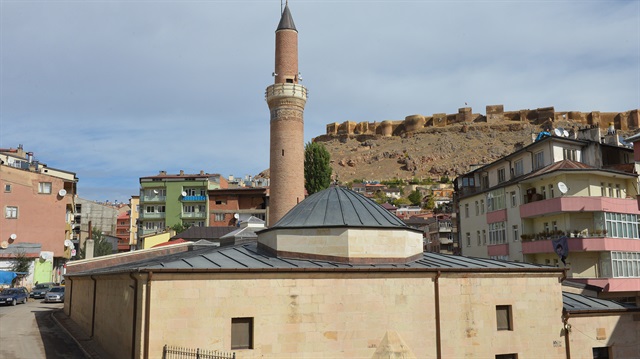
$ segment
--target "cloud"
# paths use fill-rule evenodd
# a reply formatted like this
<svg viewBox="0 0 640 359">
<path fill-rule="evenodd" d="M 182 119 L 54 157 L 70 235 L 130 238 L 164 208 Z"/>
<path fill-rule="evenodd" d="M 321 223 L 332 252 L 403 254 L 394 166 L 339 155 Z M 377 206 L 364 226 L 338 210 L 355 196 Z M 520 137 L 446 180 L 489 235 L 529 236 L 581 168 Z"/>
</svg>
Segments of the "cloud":
<svg viewBox="0 0 640 359">
<path fill-rule="evenodd" d="M 275 30 L 281 9 L 277 1 L 232 1 L 164 2 L 139 1 L 35 2 L 2 2 L 0 16 L 0 147 L 23 145 L 48 165 L 77 173 L 82 197 L 125 201 L 138 191 L 138 177 L 156 174 L 158 170 L 219 173 L 225 175 L 255 174 L 268 168 L 269 114 L 263 90 L 273 82 Z M 305 141 L 324 133 L 327 122 L 399 120 L 410 114 L 454 113 L 467 102 L 477 112 L 484 113 L 486 105 L 503 104 L 507 110 L 553 106 L 560 111 L 624 111 L 637 108 L 640 101 L 640 2 L 457 1 L 300 1 L 289 4 L 299 33 L 300 70 L 310 94 L 305 113 Z"/>
</svg>

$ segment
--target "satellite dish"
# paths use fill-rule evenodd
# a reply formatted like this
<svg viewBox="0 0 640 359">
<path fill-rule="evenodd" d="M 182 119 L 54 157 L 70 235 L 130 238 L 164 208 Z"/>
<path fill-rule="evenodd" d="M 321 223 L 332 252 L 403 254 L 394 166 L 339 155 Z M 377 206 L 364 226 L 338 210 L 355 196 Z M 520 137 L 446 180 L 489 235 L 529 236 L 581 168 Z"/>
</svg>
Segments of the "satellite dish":
<svg viewBox="0 0 640 359">
<path fill-rule="evenodd" d="M 568 192 L 568 188 L 566 184 L 563 182 L 558 182 L 557 186 L 559 190 L 562 194 L 566 194 Z"/>
<path fill-rule="evenodd" d="M 73 246 L 73 245 L 72 241 L 67 239 L 67 240 L 64 241 L 64 243 L 65 247 L 69 247 Z"/>
<path fill-rule="evenodd" d="M 0 248 L 5 249 L 8 247 L 8 242 L 6 241 L 2 241 L 0 244 Z"/>
<path fill-rule="evenodd" d="M 60 197 L 64 197 L 67 193 L 68 192 L 64 189 L 60 189 L 58 193 L 58 194 Z"/>
<path fill-rule="evenodd" d="M 43 253 L 40 254 L 40 259 L 45 260 L 46 260 L 46 255 Z"/>
<path fill-rule="evenodd" d="M 14 233 L 13 232 L 10 236 L 10 239 L 15 240 L 17 237 L 18 236 Z"/>
<path fill-rule="evenodd" d="M 183 197 L 187 196 L 187 192 L 185 191 L 184 191 L 181 193 Z"/>
<path fill-rule="evenodd" d="M 235 213 L 234 216 L 235 219 L 239 219 L 239 214 L 237 213 Z"/>
<path fill-rule="evenodd" d="M 556 136 L 562 137 L 563 133 L 563 131 L 561 129 L 557 128 L 553 130 L 555 131 L 554 132 Z"/>
<path fill-rule="evenodd" d="M 158 194 L 159 193 L 158 190 L 154 189 L 153 192 L 154 194 Z"/>
<path fill-rule="evenodd" d="M 569 132 L 567 130 L 563 130 L 563 137 L 569 137 Z"/>
</svg>

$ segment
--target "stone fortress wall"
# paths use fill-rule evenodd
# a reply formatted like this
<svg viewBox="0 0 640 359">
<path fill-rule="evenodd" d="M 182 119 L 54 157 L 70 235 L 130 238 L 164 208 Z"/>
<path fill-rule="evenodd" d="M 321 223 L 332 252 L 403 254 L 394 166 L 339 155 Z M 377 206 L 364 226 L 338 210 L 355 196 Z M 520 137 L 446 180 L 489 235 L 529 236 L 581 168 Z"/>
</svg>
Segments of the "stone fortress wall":
<svg viewBox="0 0 640 359">
<path fill-rule="evenodd" d="M 425 116 L 417 114 L 408 116 L 402 121 L 360 122 L 346 121 L 341 124 L 336 122 L 326 125 L 326 136 L 357 135 L 399 136 L 405 133 L 416 132 L 428 127 L 444 127 L 457 124 L 472 123 L 500 123 L 505 121 L 526 122 L 537 125 L 551 125 L 555 122 L 562 121 L 568 121 L 586 126 L 607 127 L 613 122 L 615 129 L 625 131 L 639 128 L 640 108 L 624 112 L 607 112 L 593 111 L 588 113 L 576 111 L 555 112 L 554 107 L 550 107 L 504 112 L 504 105 L 488 105 L 486 109 L 486 115 L 473 112 L 471 107 L 460 108 L 456 114 L 437 113 L 430 116 Z"/>
</svg>

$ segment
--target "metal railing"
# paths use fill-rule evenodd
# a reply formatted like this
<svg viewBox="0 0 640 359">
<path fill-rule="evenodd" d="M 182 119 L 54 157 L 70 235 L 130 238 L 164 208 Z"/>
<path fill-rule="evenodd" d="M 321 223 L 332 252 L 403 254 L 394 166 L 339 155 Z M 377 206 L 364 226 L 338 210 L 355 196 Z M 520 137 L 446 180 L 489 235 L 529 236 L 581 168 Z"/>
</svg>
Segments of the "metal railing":
<svg viewBox="0 0 640 359">
<path fill-rule="evenodd" d="M 198 348 L 188 348 L 164 345 L 162 358 L 165 359 L 185 359 L 189 358 L 206 359 L 236 359 L 235 352 L 230 353 L 220 352 L 216 350 L 205 350 Z"/>
</svg>

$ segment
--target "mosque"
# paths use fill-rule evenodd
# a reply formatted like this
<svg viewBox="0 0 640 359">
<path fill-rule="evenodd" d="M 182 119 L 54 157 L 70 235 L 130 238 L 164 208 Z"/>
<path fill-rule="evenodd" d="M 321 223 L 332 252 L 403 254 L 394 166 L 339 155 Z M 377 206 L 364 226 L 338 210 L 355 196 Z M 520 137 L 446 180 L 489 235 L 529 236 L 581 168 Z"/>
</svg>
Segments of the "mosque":
<svg viewBox="0 0 640 359">
<path fill-rule="evenodd" d="M 556 267 L 422 252 L 422 233 L 410 228 L 376 203 L 348 189 L 333 187 L 304 198 L 303 160 L 303 115 L 307 91 L 298 83 L 297 32 L 288 5 L 284 8 L 276 32 L 275 83 L 267 88 L 266 96 L 271 116 L 271 221 L 268 228 L 259 232 L 257 242 L 221 248 L 202 242 L 186 243 L 155 250 L 68 263 L 64 312 L 116 358 L 162 358 L 165 345 L 235 353 L 235 358 L 560 358 L 592 358 L 605 353 L 614 358 L 636 358 L 640 356 L 638 309 L 584 296 L 592 288 L 563 285 L 565 271 Z"/>
</svg>

